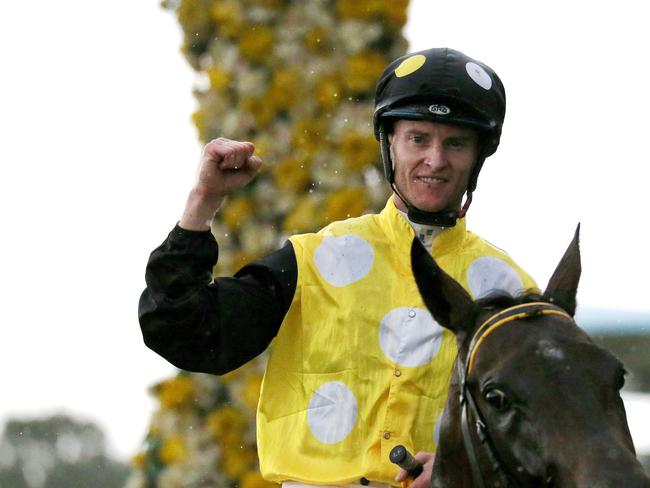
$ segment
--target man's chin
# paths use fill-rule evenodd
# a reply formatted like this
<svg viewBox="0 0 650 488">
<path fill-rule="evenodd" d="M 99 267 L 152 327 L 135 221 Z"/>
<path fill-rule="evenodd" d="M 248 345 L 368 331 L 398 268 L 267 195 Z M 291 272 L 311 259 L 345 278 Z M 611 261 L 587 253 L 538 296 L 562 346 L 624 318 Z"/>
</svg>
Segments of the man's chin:
<svg viewBox="0 0 650 488">
<path fill-rule="evenodd" d="M 418 210 L 431 213 L 447 212 L 452 211 L 458 211 L 458 207 L 454 210 L 452 210 L 453 206 L 439 200 L 435 201 L 423 199 L 414 199 L 410 200 L 410 204 L 418 209 Z M 393 194 L 394 201 L 397 208 L 407 213 L 407 207 L 397 195 Z"/>
</svg>

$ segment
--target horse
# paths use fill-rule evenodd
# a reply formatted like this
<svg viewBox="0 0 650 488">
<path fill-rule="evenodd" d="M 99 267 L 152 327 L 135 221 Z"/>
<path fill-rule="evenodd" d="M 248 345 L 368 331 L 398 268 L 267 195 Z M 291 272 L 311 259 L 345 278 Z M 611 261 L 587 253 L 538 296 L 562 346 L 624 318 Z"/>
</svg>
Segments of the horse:
<svg viewBox="0 0 650 488">
<path fill-rule="evenodd" d="M 620 394 L 626 371 L 619 360 L 595 343 L 574 321 L 577 288 L 581 272 L 578 225 L 573 239 L 553 274 L 543 294 L 525 293 L 519 296 L 495 295 L 474 301 L 461 285 L 443 271 L 418 240 L 414 239 L 411 251 L 412 268 L 421 296 L 435 320 L 455 334 L 458 348 L 457 360 L 441 422 L 440 433 L 432 475 L 431 488 L 543 487 L 552 488 L 650 488 L 650 479 L 637 459 Z"/>
</svg>

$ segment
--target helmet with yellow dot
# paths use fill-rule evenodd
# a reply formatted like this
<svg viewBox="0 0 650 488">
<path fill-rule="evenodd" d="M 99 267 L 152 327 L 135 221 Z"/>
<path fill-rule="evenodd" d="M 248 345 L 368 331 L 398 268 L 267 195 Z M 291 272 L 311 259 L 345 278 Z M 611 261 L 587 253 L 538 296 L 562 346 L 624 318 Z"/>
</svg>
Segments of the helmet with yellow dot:
<svg viewBox="0 0 650 488">
<path fill-rule="evenodd" d="M 493 154 L 498 147 L 505 115 L 506 99 L 503 84 L 495 72 L 488 66 L 456 50 L 445 48 L 434 48 L 403 56 L 393 61 L 384 71 L 378 82 L 375 95 L 374 128 L 376 138 L 380 141 L 385 174 L 390 184 L 394 186 L 394 171 L 388 148 L 387 135 L 395 121 L 401 119 L 435 121 L 475 128 L 479 135 L 480 146 L 479 157 L 469 181 L 467 192 L 470 200 L 477 183 L 478 176 L 485 158 Z"/>
</svg>

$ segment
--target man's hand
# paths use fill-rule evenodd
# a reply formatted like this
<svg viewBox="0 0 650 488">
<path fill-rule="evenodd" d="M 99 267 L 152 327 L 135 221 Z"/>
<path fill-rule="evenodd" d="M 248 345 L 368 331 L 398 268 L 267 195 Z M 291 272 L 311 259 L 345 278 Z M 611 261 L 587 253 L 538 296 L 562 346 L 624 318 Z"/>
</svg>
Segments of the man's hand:
<svg viewBox="0 0 650 488">
<path fill-rule="evenodd" d="M 423 465 L 423 471 L 417 478 L 413 479 L 409 485 L 409 488 L 429 488 L 431 483 L 432 470 L 435 457 L 435 453 L 421 451 L 413 456 L 417 461 Z M 406 470 L 400 469 L 395 479 L 398 482 L 403 482 L 408 478 L 408 474 Z"/>
<path fill-rule="evenodd" d="M 257 173 L 262 163 L 260 158 L 253 155 L 254 147 L 252 143 L 235 141 L 223 138 L 218 138 L 209 142 L 204 148 L 200 163 L 197 180 L 188 198 L 184 212 L 179 223 L 180 227 L 190 230 L 207 230 L 225 196 L 240 189 L 250 182 Z"/>
</svg>

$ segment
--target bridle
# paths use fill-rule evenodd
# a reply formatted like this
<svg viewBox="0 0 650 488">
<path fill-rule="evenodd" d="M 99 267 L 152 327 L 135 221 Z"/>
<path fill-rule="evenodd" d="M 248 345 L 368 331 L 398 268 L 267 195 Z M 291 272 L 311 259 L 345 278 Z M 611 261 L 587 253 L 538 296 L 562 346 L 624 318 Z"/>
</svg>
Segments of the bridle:
<svg viewBox="0 0 650 488">
<path fill-rule="evenodd" d="M 491 316 L 477 329 L 471 340 L 466 359 L 464 363 L 458 357 L 457 364 L 459 376 L 461 380 L 460 391 L 461 419 L 461 428 L 464 445 L 469 461 L 475 486 L 479 488 L 486 488 L 483 479 L 476 452 L 470 433 L 470 413 L 474 420 L 474 425 L 476 433 L 487 454 L 490 463 L 494 472 L 501 473 L 506 483 L 506 488 L 520 486 L 500 458 L 488 431 L 488 427 L 483 418 L 473 396 L 467 386 L 467 380 L 474 364 L 477 352 L 489 334 L 501 326 L 517 320 L 545 315 L 557 315 L 567 318 L 573 322 L 573 318 L 560 307 L 544 302 L 531 302 L 510 307 Z"/>
</svg>

